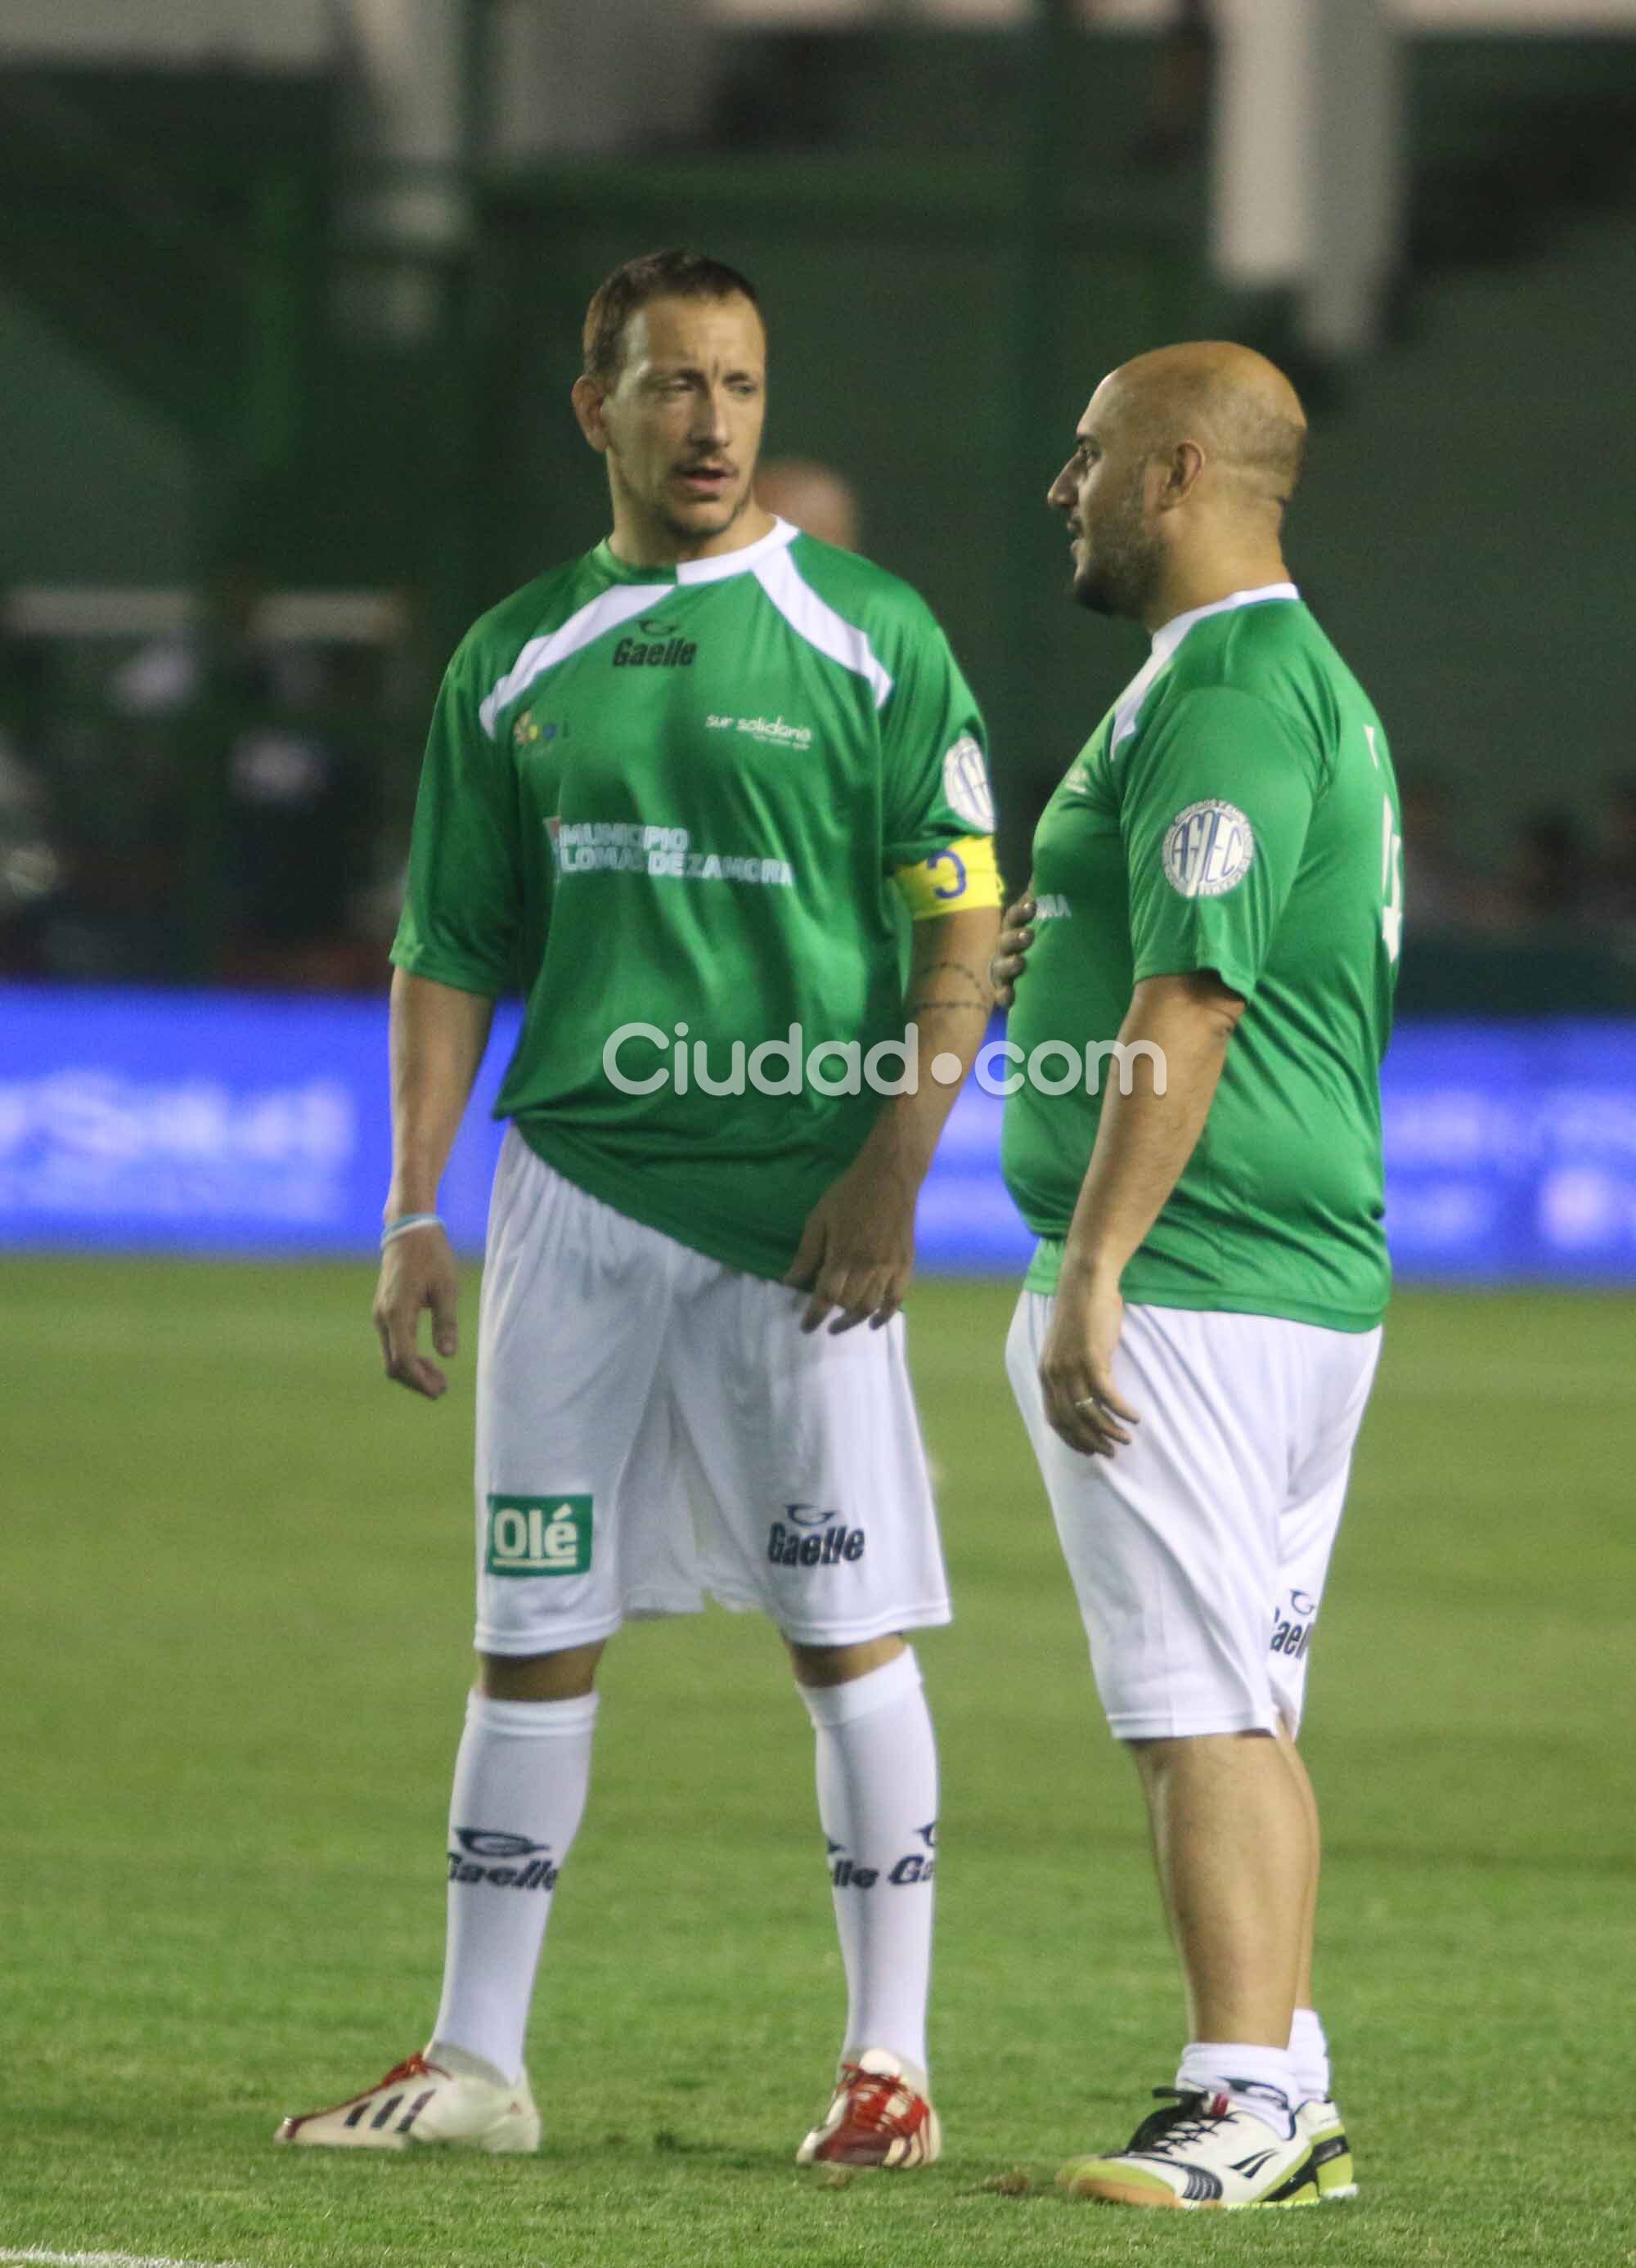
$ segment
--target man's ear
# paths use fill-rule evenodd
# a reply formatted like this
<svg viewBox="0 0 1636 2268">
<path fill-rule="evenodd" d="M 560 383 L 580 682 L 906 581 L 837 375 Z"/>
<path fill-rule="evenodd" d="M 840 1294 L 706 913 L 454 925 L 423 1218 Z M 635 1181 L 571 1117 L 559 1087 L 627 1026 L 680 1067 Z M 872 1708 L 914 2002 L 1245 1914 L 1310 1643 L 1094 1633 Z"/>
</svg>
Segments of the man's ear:
<svg viewBox="0 0 1636 2268">
<path fill-rule="evenodd" d="M 571 392 L 571 400 L 576 418 L 589 446 L 599 453 L 607 453 L 610 444 L 603 419 L 604 391 L 591 378 L 583 375 L 575 380 Z"/>
<path fill-rule="evenodd" d="M 1183 441 L 1175 446 L 1165 470 L 1165 475 L 1158 502 L 1161 510 L 1172 508 L 1186 500 L 1205 468 L 1205 453 L 1195 441 Z"/>
</svg>

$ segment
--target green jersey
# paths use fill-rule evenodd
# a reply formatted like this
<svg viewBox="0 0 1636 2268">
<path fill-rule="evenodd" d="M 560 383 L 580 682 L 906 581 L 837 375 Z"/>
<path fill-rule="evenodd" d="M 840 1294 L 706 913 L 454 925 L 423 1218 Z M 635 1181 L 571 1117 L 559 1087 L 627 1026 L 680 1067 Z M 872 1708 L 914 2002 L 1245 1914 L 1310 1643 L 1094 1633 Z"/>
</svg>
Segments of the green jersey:
<svg viewBox="0 0 1636 2268">
<path fill-rule="evenodd" d="M 477 622 L 452 659 L 434 714 L 416 815 L 407 897 L 392 957 L 406 971 L 482 995 L 520 989 L 526 1017 L 496 1108 L 555 1168 L 611 1206 L 736 1268 L 773 1278 L 787 1270 L 811 1205 L 858 1152 L 881 1102 L 864 1070 L 871 1047 L 903 1037 L 903 911 L 893 875 L 932 861 L 931 890 L 953 910 L 967 887 L 960 845 L 992 830 L 980 714 L 936 622 L 915 593 L 884 571 L 778 523 L 766 537 L 729 554 L 660 569 L 624 565 L 606 545 L 529 585 Z"/>
<path fill-rule="evenodd" d="M 1027 1075 L 1006 1105 L 1002 1154 L 1009 1189 L 1040 1245 L 1028 1283 L 1050 1292 L 1099 1127 L 1102 1092 L 1118 1067 L 1095 1048 L 1116 1039 L 1139 979 L 1210 969 L 1246 999 L 1201 1139 L 1122 1282 L 1127 1299 L 1161 1306 L 1264 1314 L 1357 1332 L 1378 1324 L 1388 1297 L 1378 1073 L 1389 1027 L 1402 919 L 1401 816 L 1385 733 L 1362 690 L 1289 584 L 1245 593 L 1176 619 L 1156 634 L 1150 659 L 1052 794 L 1035 836 L 1035 942 L 1017 989 L 1008 1036 L 1027 1055 L 1044 1042 L 1072 1044 L 1087 1075 L 1057 1095 Z M 1064 1083 L 1059 1046 L 1045 1057 L 1046 1084 Z"/>
</svg>

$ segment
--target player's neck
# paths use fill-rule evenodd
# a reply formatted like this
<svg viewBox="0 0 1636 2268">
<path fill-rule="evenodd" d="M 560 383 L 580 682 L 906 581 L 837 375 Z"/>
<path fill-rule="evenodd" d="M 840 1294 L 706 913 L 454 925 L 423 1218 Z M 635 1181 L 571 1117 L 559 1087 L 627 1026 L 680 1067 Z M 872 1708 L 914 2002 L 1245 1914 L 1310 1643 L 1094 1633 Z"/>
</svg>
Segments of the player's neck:
<svg viewBox="0 0 1636 2268">
<path fill-rule="evenodd" d="M 725 529 L 696 537 L 655 516 L 635 511 L 622 504 L 615 504 L 613 526 L 608 541 L 610 552 L 623 565 L 630 567 L 667 567 L 727 555 L 763 540 L 776 526 L 776 519 L 751 497 L 745 508 Z"/>
<path fill-rule="evenodd" d="M 1242 592 L 1292 580 L 1279 549 L 1276 546 L 1225 554 L 1193 562 L 1173 561 L 1144 610 L 1143 622 L 1150 635 L 1177 618 Z"/>
</svg>

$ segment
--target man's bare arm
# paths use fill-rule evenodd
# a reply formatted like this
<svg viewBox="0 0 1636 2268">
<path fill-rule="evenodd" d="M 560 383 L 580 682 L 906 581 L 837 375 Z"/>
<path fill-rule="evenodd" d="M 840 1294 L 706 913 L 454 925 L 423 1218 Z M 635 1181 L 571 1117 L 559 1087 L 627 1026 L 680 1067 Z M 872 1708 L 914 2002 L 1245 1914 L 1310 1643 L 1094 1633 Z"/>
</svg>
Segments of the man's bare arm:
<svg viewBox="0 0 1636 2268">
<path fill-rule="evenodd" d="M 384 1216 L 386 1224 L 436 1210 L 439 1183 L 487 1043 L 494 1000 L 399 970 L 394 976 L 391 998 L 390 1046 L 394 1171 Z M 447 1359 L 457 1351 L 456 1280 L 452 1247 L 443 1228 L 426 1225 L 392 1239 L 385 1245 L 373 1313 L 387 1376 L 432 1400 L 446 1392 L 448 1380 L 437 1363 L 421 1355 L 416 1344 L 420 1312 L 431 1309 L 434 1352 Z"/>
<path fill-rule="evenodd" d="M 915 924 L 905 1019 L 917 1028 L 919 1076 L 915 1091 L 887 1099 L 859 1157 L 813 1209 L 785 1282 L 812 1292 L 802 1328 L 814 1330 L 835 1308 L 841 1311 L 830 1328 L 838 1332 L 867 1320 L 877 1329 L 898 1311 L 912 1270 L 914 1206 L 943 1128 L 983 1040 L 994 997 L 988 968 L 999 925 L 996 910 L 954 911 Z M 940 1057 L 946 1079 L 932 1073 Z"/>
<path fill-rule="evenodd" d="M 1095 1144 L 1066 1240 L 1052 1322 L 1040 1365 L 1048 1418 L 1063 1439 L 1087 1454 L 1107 1454 L 1130 1436 L 1123 1427 L 1138 1418 L 1112 1391 L 1111 1366 L 1123 1311 L 1119 1285 L 1124 1268 L 1144 1241 L 1172 1192 L 1203 1131 L 1232 1035 L 1246 1003 L 1208 970 L 1188 975 L 1147 978 L 1138 984 L 1118 1037 L 1127 1049 L 1142 1041 L 1158 1050 L 1165 1069 L 1162 1094 L 1151 1059 L 1131 1062 L 1128 1093 L 1123 1077 L 1105 1093 Z"/>
</svg>

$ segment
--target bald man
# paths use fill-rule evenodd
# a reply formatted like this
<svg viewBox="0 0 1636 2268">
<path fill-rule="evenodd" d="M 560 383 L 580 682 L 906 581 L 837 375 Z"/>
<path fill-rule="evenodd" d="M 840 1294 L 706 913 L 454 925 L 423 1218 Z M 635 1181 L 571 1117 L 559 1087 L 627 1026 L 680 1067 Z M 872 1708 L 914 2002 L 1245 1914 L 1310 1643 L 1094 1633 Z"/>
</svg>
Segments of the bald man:
<svg viewBox="0 0 1636 2268">
<path fill-rule="evenodd" d="M 1074 2194 L 1141 2207 L 1300 2205 L 1356 2193 L 1311 1984 L 1318 1815 L 1295 1744 L 1312 1638 L 1388 1298 L 1377 1071 L 1389 1032 L 1402 919 L 1400 807 L 1383 729 L 1360 686 L 1302 604 L 1282 559 L 1280 524 L 1301 468 L 1306 421 L 1288 380 L 1245 348 L 1205 342 L 1141 356 L 1098 387 L 1047 501 L 1066 521 L 1079 604 L 1146 626 L 1152 654 L 1066 773 L 1038 824 L 1029 895 L 1008 912 L 993 968 L 1013 1054 L 1003 1155 L 1009 1188 L 1039 1242 L 1011 1332 L 1007 1366 L 1049 1491 L 1111 1730 L 1132 1752 L 1149 1809 L 1160 1884 L 1185 1976 L 1190 2033 L 1169 2096 L 1121 2153 L 1070 2161 L 1058 2178 Z"/>
<path fill-rule="evenodd" d="M 767 460 L 756 469 L 755 495 L 763 510 L 785 519 L 816 540 L 851 552 L 859 549 L 860 514 L 856 491 L 842 474 L 817 460 L 785 457 Z"/>
</svg>

